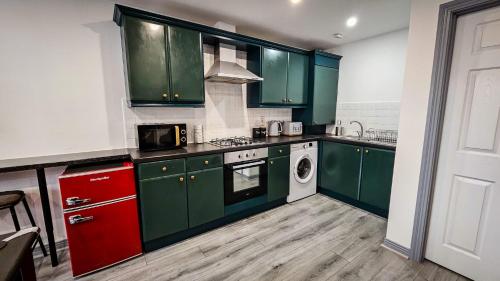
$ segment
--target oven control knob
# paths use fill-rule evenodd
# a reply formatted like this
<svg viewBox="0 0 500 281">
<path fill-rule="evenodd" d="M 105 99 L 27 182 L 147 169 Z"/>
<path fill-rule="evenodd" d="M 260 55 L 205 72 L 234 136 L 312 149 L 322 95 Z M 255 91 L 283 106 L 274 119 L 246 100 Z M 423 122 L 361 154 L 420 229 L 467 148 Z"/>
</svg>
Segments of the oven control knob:
<svg viewBox="0 0 500 281">
<path fill-rule="evenodd" d="M 256 156 L 256 154 L 257 153 L 253 152 L 253 156 Z"/>
<path fill-rule="evenodd" d="M 247 159 L 249 156 L 248 152 L 246 155 Z"/>
<path fill-rule="evenodd" d="M 240 158 L 241 160 L 242 156 L 241 154 L 237 156 L 239 157 L 237 158 Z"/>
<path fill-rule="evenodd" d="M 182 142 L 186 142 L 186 137 L 182 137 L 181 140 Z"/>
<path fill-rule="evenodd" d="M 186 134 L 186 130 L 182 129 L 184 130 L 181 130 L 181 134 Z"/>
</svg>

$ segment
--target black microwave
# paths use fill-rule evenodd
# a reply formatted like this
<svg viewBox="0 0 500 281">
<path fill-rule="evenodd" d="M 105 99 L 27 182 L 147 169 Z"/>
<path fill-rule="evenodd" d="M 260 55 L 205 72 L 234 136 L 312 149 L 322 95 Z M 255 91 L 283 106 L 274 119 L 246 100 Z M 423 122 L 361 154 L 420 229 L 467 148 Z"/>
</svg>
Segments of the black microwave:
<svg viewBox="0 0 500 281">
<path fill-rule="evenodd" d="M 186 124 L 141 124 L 137 126 L 139 150 L 143 151 L 147 151 L 164 150 L 181 148 L 187 146 L 187 133 Z"/>
</svg>

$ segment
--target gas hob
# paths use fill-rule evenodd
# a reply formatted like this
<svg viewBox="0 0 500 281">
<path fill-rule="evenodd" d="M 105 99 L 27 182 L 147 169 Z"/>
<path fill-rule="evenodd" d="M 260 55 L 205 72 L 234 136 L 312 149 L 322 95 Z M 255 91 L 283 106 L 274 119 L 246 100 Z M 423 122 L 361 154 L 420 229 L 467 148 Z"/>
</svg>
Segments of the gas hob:
<svg viewBox="0 0 500 281">
<path fill-rule="evenodd" d="M 221 147 L 242 147 L 255 145 L 263 143 L 263 141 L 254 139 L 249 137 L 243 137 L 239 136 L 241 137 L 218 138 L 210 140 L 209 143 L 216 146 Z"/>
</svg>

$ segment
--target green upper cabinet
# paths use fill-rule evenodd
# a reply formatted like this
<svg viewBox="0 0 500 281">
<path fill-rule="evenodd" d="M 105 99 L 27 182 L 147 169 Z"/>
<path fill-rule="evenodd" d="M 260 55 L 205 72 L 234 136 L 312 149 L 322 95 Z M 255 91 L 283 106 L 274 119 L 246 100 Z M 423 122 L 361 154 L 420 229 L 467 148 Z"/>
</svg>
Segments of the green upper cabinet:
<svg viewBox="0 0 500 281">
<path fill-rule="evenodd" d="M 327 124 L 335 122 L 336 112 L 337 92 L 339 71 L 335 68 L 317 65 L 315 65 L 314 68 L 315 76 L 313 88 L 313 92 L 315 93 L 313 100 L 313 107 L 311 125 Z"/>
<path fill-rule="evenodd" d="M 340 56 L 319 51 L 314 51 L 311 56 L 311 61 L 309 71 L 309 81 L 308 104 L 308 108 L 297 108 L 292 111 L 292 121 L 300 121 L 307 125 L 320 125 L 331 124 L 335 122 L 338 87 Z"/>
<path fill-rule="evenodd" d="M 289 195 L 289 190 L 290 156 L 281 156 L 283 157 L 270 158 L 268 162 L 268 202 L 272 201 L 285 198 Z"/>
<path fill-rule="evenodd" d="M 262 77 L 264 80 L 262 83 L 262 92 L 261 103 L 272 104 L 280 104 L 286 102 L 287 86 L 287 74 L 288 52 L 273 49 L 263 48 L 262 61 Z"/>
<path fill-rule="evenodd" d="M 139 185 L 139 192 L 141 215 L 142 232 L 143 241 L 147 242 L 159 238 L 184 230 L 188 228 L 188 219 L 187 196 L 185 173 L 169 176 L 144 180 L 140 180 Z"/>
<path fill-rule="evenodd" d="M 309 61 L 307 56 L 294 53 L 289 53 L 288 69 L 287 90 L 287 103 L 297 105 L 303 105 L 307 103 L 308 84 L 308 65 Z"/>
<path fill-rule="evenodd" d="M 362 147 L 339 143 L 324 141 L 322 143 L 320 158 L 320 166 L 319 186 L 351 199 L 356 200 L 358 199 L 358 191 L 360 176 L 360 169 L 362 153 Z"/>
<path fill-rule="evenodd" d="M 224 216 L 224 196 L 223 173 L 223 167 L 190 172 L 187 174 L 188 182 L 188 198 L 189 220 L 189 226 L 194 227 L 214 220 Z"/>
<path fill-rule="evenodd" d="M 395 151 L 371 148 L 364 148 L 362 170 L 361 174 L 360 195 L 360 201 L 382 210 L 383 214 L 381 215 L 387 215 L 389 207 L 391 189 L 395 154 Z"/>
<path fill-rule="evenodd" d="M 308 67 L 309 59 L 307 55 L 275 49 L 261 47 L 263 48 L 252 48 L 247 51 L 248 69 L 264 79 L 262 82 L 251 83 L 247 84 L 247 103 L 249 107 L 303 107 L 307 104 L 308 86 Z"/>
<path fill-rule="evenodd" d="M 122 35 L 126 60 L 124 64 L 128 73 L 128 87 L 129 99 L 141 102 L 164 102 L 168 101 L 168 95 L 170 87 L 168 73 L 168 58 L 166 55 L 166 31 L 164 26 L 135 18 L 129 17 L 125 17 L 122 31 Z"/>
<path fill-rule="evenodd" d="M 168 26 L 168 33 L 169 51 L 171 75 L 171 99 L 175 102 L 193 102 L 204 103 L 204 85 L 203 68 L 202 49 L 201 36 L 199 32 L 183 28 Z"/>
<path fill-rule="evenodd" d="M 156 106 L 189 105 L 204 104 L 204 85 L 202 51 L 201 36 L 200 32 L 153 22 L 125 15 L 122 26 L 122 47 L 124 54 L 124 63 L 127 76 L 127 88 L 129 103 L 133 106 Z"/>
</svg>

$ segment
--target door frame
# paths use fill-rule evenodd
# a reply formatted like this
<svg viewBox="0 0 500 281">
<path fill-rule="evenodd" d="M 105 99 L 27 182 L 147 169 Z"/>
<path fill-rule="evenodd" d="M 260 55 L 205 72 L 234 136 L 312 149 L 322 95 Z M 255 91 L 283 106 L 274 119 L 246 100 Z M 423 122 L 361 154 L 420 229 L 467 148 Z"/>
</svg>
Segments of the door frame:
<svg viewBox="0 0 500 281">
<path fill-rule="evenodd" d="M 426 123 L 421 165 L 411 245 L 409 253 L 409 259 L 417 261 L 423 261 L 425 253 L 426 240 L 428 232 L 428 224 L 430 219 L 432 199 L 436 174 L 446 104 L 453 51 L 457 19 L 460 16 L 494 7 L 500 6 L 500 0 L 455 0 L 440 5 L 433 66 L 431 85 Z"/>
</svg>

